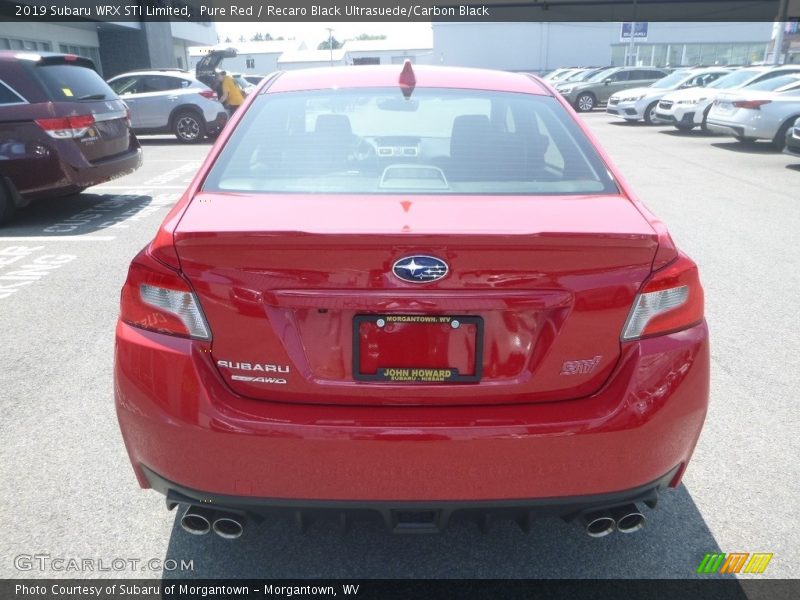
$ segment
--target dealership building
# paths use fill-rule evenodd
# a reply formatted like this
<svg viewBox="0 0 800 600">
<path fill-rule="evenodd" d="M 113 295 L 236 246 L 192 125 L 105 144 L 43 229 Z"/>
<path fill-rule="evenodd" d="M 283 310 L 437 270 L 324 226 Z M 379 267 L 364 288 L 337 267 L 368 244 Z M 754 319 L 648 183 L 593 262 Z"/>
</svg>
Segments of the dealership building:
<svg viewBox="0 0 800 600">
<path fill-rule="evenodd" d="M 176 22 L 90 22 L 46 23 L 21 21 L 17 22 L 0 22 L 0 49 L 39 51 L 49 51 L 78 54 L 92 58 L 105 78 L 129 70 L 145 68 L 187 68 L 189 64 L 189 46 L 209 45 L 217 43 L 217 34 L 213 23 Z"/>
<path fill-rule="evenodd" d="M 438 64 L 491 68 L 518 71 L 543 72 L 562 66 L 594 66 L 635 64 L 645 66 L 672 67 L 698 65 L 745 65 L 769 59 L 774 27 L 772 22 L 651 22 L 638 26 L 632 50 L 629 37 L 623 37 L 623 24 L 616 22 L 535 22 L 499 23 L 434 22 L 433 27 L 433 63 Z"/>
</svg>

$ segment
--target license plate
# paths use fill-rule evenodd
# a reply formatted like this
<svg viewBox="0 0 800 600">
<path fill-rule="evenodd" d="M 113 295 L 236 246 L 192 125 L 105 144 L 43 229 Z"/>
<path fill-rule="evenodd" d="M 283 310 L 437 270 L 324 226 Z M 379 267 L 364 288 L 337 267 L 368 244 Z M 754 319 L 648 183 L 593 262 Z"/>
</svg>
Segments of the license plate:
<svg viewBox="0 0 800 600">
<path fill-rule="evenodd" d="M 481 379 L 483 335 L 483 319 L 477 316 L 384 314 L 380 315 L 355 315 L 353 325 L 353 375 L 355 380 L 391 383 L 417 383 L 428 384 L 477 382 Z"/>
</svg>

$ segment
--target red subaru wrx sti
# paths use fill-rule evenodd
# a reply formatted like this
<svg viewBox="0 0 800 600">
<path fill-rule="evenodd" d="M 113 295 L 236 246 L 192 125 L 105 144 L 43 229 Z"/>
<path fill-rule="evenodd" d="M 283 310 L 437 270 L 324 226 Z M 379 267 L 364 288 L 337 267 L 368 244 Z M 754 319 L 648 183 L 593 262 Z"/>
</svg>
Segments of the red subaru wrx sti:
<svg viewBox="0 0 800 600">
<path fill-rule="evenodd" d="M 593 536 L 638 530 L 644 523 L 640 505 L 654 507 L 660 490 L 678 486 L 702 428 L 709 394 L 709 345 L 697 266 L 676 248 L 665 228 L 634 196 L 572 109 L 544 82 L 527 74 L 406 65 L 402 67 L 335 68 L 278 73 L 266 78 L 225 129 L 200 170 L 151 243 L 134 258 L 122 294 L 116 337 L 115 396 L 121 430 L 140 486 L 166 493 L 168 507 L 187 505 L 181 524 L 190 533 L 239 537 L 247 521 L 278 511 L 293 513 L 301 525 L 311 513 L 332 513 L 345 524 L 351 514 L 378 515 L 396 532 L 437 531 L 453 518 L 505 515 L 525 526 L 538 514 L 579 520 Z"/>
</svg>

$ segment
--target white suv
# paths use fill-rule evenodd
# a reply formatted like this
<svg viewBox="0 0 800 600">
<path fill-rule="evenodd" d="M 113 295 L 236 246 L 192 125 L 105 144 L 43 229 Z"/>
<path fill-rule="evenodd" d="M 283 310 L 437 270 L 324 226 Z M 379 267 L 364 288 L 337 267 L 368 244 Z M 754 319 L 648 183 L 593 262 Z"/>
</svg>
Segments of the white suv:
<svg viewBox="0 0 800 600">
<path fill-rule="evenodd" d="M 124 100 L 131 110 L 131 123 L 136 135 L 173 133 L 180 142 L 193 143 L 203 139 L 206 135 L 214 136 L 223 128 L 229 116 L 217 98 L 216 92 L 198 80 L 190 72 L 174 69 L 129 72 L 116 76 L 108 81 L 111 88 Z"/>
<path fill-rule="evenodd" d="M 700 87 L 678 90 L 665 95 L 658 104 L 656 110 L 656 118 L 660 121 L 673 124 L 679 131 L 689 131 L 699 125 L 703 131 L 707 130 L 707 118 L 716 97 L 725 90 L 743 89 L 753 84 L 792 72 L 800 72 L 800 65 L 780 67 L 754 66 L 740 69 L 718 79 L 706 87 Z"/>
</svg>

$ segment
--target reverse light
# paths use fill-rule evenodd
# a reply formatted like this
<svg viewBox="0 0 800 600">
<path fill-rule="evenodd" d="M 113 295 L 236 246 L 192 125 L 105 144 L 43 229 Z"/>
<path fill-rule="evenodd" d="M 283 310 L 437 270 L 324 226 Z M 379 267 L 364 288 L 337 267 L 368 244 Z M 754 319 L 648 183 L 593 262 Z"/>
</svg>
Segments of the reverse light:
<svg viewBox="0 0 800 600">
<path fill-rule="evenodd" d="M 78 138 L 82 137 L 95 122 L 94 115 L 87 115 L 53 118 L 38 119 L 35 121 L 39 127 L 43 129 L 51 138 L 62 139 Z"/>
<path fill-rule="evenodd" d="M 160 333 L 203 340 L 211 340 L 211 333 L 196 297 L 188 283 L 180 274 L 152 257 L 145 249 L 138 254 L 131 264 L 126 282 L 122 289 L 120 319 L 133 326 Z"/>
<path fill-rule="evenodd" d="M 733 107 L 749 109 L 760 110 L 760 107 L 766 104 L 771 103 L 771 100 L 744 100 L 740 101 L 736 101 L 732 102 Z"/>
<path fill-rule="evenodd" d="M 701 322 L 704 314 L 704 298 L 696 264 L 681 253 L 678 258 L 652 275 L 643 285 L 635 300 L 622 332 L 621 339 L 627 341 L 655 335 L 661 335 L 689 328 Z"/>
</svg>

